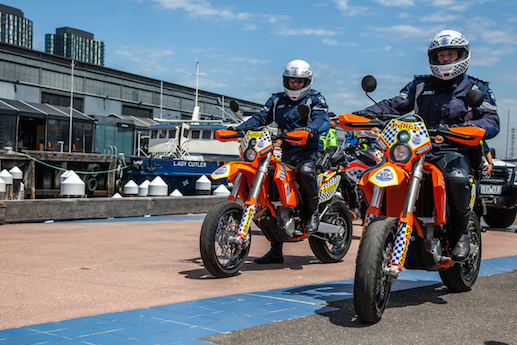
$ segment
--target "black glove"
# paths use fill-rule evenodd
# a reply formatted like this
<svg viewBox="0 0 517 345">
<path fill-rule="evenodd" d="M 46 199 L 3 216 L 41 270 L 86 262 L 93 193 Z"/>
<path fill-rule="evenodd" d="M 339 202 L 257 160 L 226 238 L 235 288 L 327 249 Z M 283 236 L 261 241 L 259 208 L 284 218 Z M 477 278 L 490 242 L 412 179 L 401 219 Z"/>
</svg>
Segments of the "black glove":
<svg viewBox="0 0 517 345">
<path fill-rule="evenodd" d="M 371 117 L 375 117 L 375 114 L 369 111 L 365 110 L 358 110 L 360 111 L 356 111 L 352 112 L 352 114 L 366 117 L 370 118 Z"/>
<path fill-rule="evenodd" d="M 316 130 L 310 127 L 300 127 L 302 128 L 298 128 L 297 130 L 301 130 L 305 131 L 309 133 L 308 139 L 312 139 L 316 134 L 317 133 Z"/>
</svg>

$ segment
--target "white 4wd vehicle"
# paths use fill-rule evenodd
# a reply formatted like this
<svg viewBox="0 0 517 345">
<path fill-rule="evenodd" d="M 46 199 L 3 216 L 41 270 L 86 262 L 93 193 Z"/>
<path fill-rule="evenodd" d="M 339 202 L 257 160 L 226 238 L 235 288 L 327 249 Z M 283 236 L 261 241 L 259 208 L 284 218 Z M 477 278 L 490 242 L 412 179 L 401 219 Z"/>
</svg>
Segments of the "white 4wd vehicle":
<svg viewBox="0 0 517 345">
<path fill-rule="evenodd" d="M 491 176 L 481 178 L 480 183 L 480 193 L 486 205 L 487 213 L 484 217 L 485 222 L 491 227 L 498 228 L 505 228 L 511 225 L 515 219 L 517 211 L 517 181 L 516 166 L 517 165 L 496 159 L 492 159 L 494 165 Z"/>
</svg>

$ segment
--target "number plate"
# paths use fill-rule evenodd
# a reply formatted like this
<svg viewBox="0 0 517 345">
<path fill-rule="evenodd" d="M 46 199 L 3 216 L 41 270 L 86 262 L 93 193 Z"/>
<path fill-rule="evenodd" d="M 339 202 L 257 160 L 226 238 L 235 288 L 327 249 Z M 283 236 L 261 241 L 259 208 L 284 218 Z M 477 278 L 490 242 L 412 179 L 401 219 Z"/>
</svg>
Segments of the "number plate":
<svg viewBox="0 0 517 345">
<path fill-rule="evenodd" d="M 500 195 L 502 192 L 502 186 L 496 185 L 481 185 L 481 191 L 480 189 L 481 194 L 487 194 L 496 195 Z"/>
</svg>

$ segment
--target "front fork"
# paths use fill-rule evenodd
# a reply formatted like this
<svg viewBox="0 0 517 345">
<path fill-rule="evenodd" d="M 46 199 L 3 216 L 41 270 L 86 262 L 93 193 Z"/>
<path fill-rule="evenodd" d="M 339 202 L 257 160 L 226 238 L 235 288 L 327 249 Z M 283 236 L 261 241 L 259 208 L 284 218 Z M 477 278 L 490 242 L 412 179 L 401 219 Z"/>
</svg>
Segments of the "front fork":
<svg viewBox="0 0 517 345">
<path fill-rule="evenodd" d="M 271 151 L 260 163 L 253 181 L 250 192 L 249 191 L 248 199 L 245 203 L 246 205 L 244 209 L 243 216 L 240 223 L 238 231 L 235 236 L 235 241 L 241 244 L 244 243 L 247 236 L 254 216 L 256 212 L 257 206 L 257 200 L 260 194 L 262 186 L 266 177 L 268 173 L 270 162 L 273 152 Z"/>
<path fill-rule="evenodd" d="M 414 220 L 413 212 L 417 199 L 423 175 L 423 169 L 425 157 L 423 155 L 413 166 L 410 183 L 406 196 L 404 207 L 398 221 L 398 225 L 394 248 L 391 258 L 389 267 L 385 269 L 388 275 L 396 278 L 403 269 L 412 232 Z M 370 219 L 366 219 L 368 223 L 379 214 L 384 194 L 383 192 L 384 188 L 374 187 L 374 196 L 377 195 L 377 197 L 372 199 L 372 204 L 369 209 L 369 213 Z"/>
</svg>

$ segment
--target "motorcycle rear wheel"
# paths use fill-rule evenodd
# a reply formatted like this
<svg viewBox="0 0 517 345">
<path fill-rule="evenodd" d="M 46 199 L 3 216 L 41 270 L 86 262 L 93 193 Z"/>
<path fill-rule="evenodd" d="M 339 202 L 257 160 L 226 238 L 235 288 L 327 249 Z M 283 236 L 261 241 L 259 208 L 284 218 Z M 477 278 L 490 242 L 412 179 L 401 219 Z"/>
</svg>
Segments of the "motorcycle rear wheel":
<svg viewBox="0 0 517 345">
<path fill-rule="evenodd" d="M 200 238 L 200 251 L 202 260 L 205 267 L 214 277 L 223 278 L 233 276 L 237 274 L 244 265 L 250 249 L 249 245 L 242 249 L 229 240 L 237 233 L 243 213 L 243 208 L 237 203 L 230 201 L 225 201 L 216 205 L 207 213 L 201 229 Z M 247 236 L 251 236 L 250 232 Z"/>
<path fill-rule="evenodd" d="M 325 240 L 314 236 L 309 237 L 309 243 L 312 251 L 318 259 L 325 263 L 332 263 L 339 262 L 345 256 L 349 249 L 352 239 L 352 218 L 349 211 L 343 203 L 339 201 L 333 203 L 326 215 L 322 217 L 321 221 L 342 227 L 343 229 L 342 234 L 319 234 L 319 237 L 325 237 Z"/>
<path fill-rule="evenodd" d="M 394 249 L 396 236 L 396 229 L 394 222 L 383 216 L 379 216 L 370 223 L 363 235 L 358 253 L 354 283 L 354 306 L 359 319 L 365 323 L 371 324 L 376 323 L 380 320 L 389 300 L 391 293 L 391 289 L 394 279 L 386 274 L 386 269 L 390 264 L 392 254 Z"/>
<path fill-rule="evenodd" d="M 482 245 L 481 238 L 481 228 L 478 216 L 473 212 L 471 212 L 468 227 L 470 234 L 470 243 L 471 251 L 468 258 L 465 262 L 456 264 L 444 271 L 440 271 L 439 273 L 443 283 L 453 292 L 464 292 L 469 291 L 474 284 L 478 276 L 480 270 Z"/>
</svg>

